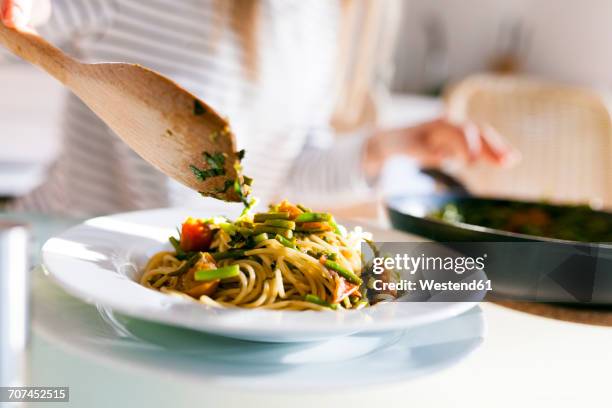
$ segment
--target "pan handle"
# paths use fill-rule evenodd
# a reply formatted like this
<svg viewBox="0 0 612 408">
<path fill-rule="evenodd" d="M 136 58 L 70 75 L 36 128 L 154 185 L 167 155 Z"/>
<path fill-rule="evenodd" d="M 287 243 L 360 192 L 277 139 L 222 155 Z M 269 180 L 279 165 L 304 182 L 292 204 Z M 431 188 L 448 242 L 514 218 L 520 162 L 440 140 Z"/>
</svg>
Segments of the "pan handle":
<svg viewBox="0 0 612 408">
<path fill-rule="evenodd" d="M 446 187 L 450 193 L 462 196 L 471 196 L 470 192 L 464 184 L 460 180 L 455 177 L 448 174 L 438 169 L 428 168 L 421 170 L 421 173 L 428 176 L 438 183 Z"/>
</svg>

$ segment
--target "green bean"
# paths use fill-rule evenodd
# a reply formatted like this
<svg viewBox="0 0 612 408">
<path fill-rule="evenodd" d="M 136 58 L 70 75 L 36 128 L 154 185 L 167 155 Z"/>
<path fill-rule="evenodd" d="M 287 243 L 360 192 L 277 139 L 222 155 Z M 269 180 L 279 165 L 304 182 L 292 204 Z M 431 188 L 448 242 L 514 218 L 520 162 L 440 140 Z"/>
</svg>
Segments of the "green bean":
<svg viewBox="0 0 612 408">
<path fill-rule="evenodd" d="M 200 252 L 198 252 L 194 254 L 189 258 L 179 267 L 174 271 L 170 272 L 165 275 L 169 276 L 176 276 L 181 275 L 187 272 L 188 271 L 201 259 L 202 255 Z"/>
<path fill-rule="evenodd" d="M 304 298 L 305 301 L 316 304 L 322 306 L 330 308 L 333 310 L 336 310 L 338 305 L 336 304 L 326 302 L 319 298 L 318 296 L 310 294 L 306 294 Z"/>
<path fill-rule="evenodd" d="M 227 234 L 232 235 L 236 232 L 236 226 L 230 223 L 220 223 L 219 226 L 222 230 L 226 232 Z"/>
<path fill-rule="evenodd" d="M 305 213 L 313 212 L 312 211 L 312 210 L 300 204 L 297 204 L 296 206 Z"/>
<path fill-rule="evenodd" d="M 356 304 L 362 299 L 359 296 L 351 295 L 348 297 L 352 304 Z"/>
<path fill-rule="evenodd" d="M 296 232 L 313 233 L 318 233 L 325 232 L 329 231 L 327 229 L 317 228 L 305 228 L 298 226 L 295 229 Z"/>
<path fill-rule="evenodd" d="M 236 231 L 238 231 L 241 235 L 245 236 L 249 236 L 254 234 L 254 230 L 252 228 L 242 227 L 236 227 Z"/>
<path fill-rule="evenodd" d="M 286 219 L 284 220 L 290 219 L 290 213 L 288 212 L 269 212 L 267 213 L 258 213 L 254 215 L 254 221 L 257 222 L 264 222 L 265 220 L 274 219 Z"/>
<path fill-rule="evenodd" d="M 215 269 L 203 270 L 197 270 L 194 275 L 194 279 L 197 281 L 209 281 L 219 279 L 225 279 L 233 277 L 238 276 L 240 270 L 238 265 L 232 265 L 224 267 Z"/>
<path fill-rule="evenodd" d="M 233 249 L 235 250 L 230 250 L 223 252 L 219 252 L 211 254 L 215 260 L 232 259 L 245 257 L 245 250 L 239 249 Z"/>
<path fill-rule="evenodd" d="M 326 267 L 335 271 L 341 276 L 351 283 L 358 285 L 361 285 L 363 282 L 361 278 L 342 266 L 336 262 L 330 260 L 326 260 L 324 264 Z"/>
<path fill-rule="evenodd" d="M 342 301 L 343 304 L 346 309 L 347 307 L 347 309 L 351 307 L 351 303 L 348 297 L 345 297 Z"/>
<path fill-rule="evenodd" d="M 292 238 L 293 234 L 292 230 L 287 229 L 283 228 L 269 226 L 262 224 L 256 224 L 254 228 L 254 234 L 267 233 L 275 235 L 278 234 L 283 236 L 286 238 Z"/>
<path fill-rule="evenodd" d="M 303 213 L 298 215 L 295 219 L 295 222 L 315 222 L 328 221 L 331 219 L 331 215 L 328 213 L 324 213 L 306 212 L 308 213 Z"/>
<path fill-rule="evenodd" d="M 275 237 L 276 240 L 286 247 L 295 249 L 296 248 L 295 241 L 293 240 L 288 239 L 278 234 Z"/>
<path fill-rule="evenodd" d="M 269 219 L 264 221 L 264 225 L 265 225 L 282 228 L 291 229 L 291 230 L 295 229 L 296 224 L 292 221 L 287 220 L 275 219 Z"/>
<path fill-rule="evenodd" d="M 255 244 L 259 244 L 259 243 L 269 239 L 267 233 L 261 233 L 259 234 L 258 234 L 253 237 L 253 241 Z"/>
<path fill-rule="evenodd" d="M 177 259 L 185 259 L 187 254 L 185 252 L 181 247 L 180 245 L 180 241 L 175 238 L 176 237 L 170 236 L 169 240 L 175 251 Z"/>
<path fill-rule="evenodd" d="M 332 216 L 329 221 L 330 227 L 331 225 L 334 231 L 337 235 L 342 235 L 342 233 L 334 217 Z"/>
<path fill-rule="evenodd" d="M 330 252 L 326 252 L 325 255 L 328 260 L 332 261 L 336 261 L 337 259 L 337 253 Z"/>
</svg>

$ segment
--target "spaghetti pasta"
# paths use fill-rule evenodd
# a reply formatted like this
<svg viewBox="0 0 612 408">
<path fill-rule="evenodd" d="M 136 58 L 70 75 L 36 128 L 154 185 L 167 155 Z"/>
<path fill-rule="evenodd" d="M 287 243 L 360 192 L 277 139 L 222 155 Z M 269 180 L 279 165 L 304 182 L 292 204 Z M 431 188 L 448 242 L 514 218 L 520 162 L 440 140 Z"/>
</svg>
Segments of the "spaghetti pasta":
<svg viewBox="0 0 612 408">
<path fill-rule="evenodd" d="M 361 244 L 372 236 L 358 228 L 348 233 L 330 214 L 313 212 L 307 208 L 284 201 L 271 207 L 268 212 L 251 215 L 247 210 L 234 222 L 222 217 L 206 219 L 187 219 L 182 225 L 179 238 L 169 238 L 175 251 L 161 251 L 150 258 L 143 271 L 140 284 L 152 289 L 179 296 L 186 296 L 210 306 L 300 310 L 325 310 L 358 309 L 369 305 L 361 275 L 362 267 Z"/>
</svg>

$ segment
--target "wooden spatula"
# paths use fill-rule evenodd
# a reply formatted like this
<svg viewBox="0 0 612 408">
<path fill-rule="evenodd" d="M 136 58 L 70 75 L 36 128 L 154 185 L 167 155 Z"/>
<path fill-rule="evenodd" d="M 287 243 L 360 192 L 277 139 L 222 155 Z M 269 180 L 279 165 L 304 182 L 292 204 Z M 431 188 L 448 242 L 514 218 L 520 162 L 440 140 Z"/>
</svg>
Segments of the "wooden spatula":
<svg viewBox="0 0 612 408">
<path fill-rule="evenodd" d="M 169 176 L 202 194 L 229 201 L 244 201 L 248 191 L 240 171 L 241 154 L 236 151 L 235 139 L 227 121 L 206 104 L 168 78 L 139 65 L 120 63 L 106 63 L 86 64 L 75 60 L 34 33 L 6 27 L 0 22 L 0 43 L 21 58 L 42 68 L 61 82 L 75 94 L 136 152 L 154 166 Z"/>
</svg>

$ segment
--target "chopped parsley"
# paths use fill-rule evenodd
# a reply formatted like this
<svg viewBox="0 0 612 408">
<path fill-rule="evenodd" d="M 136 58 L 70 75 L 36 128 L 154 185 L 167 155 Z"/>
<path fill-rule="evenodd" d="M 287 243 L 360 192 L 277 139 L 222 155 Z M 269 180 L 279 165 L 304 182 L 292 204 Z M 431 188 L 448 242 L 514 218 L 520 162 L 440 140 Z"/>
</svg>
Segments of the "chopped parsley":
<svg viewBox="0 0 612 408">
<path fill-rule="evenodd" d="M 216 153 L 202 152 L 202 159 L 206 164 L 208 168 L 200 168 L 193 164 L 189 166 L 192 172 L 199 181 L 204 181 L 212 177 L 221 176 L 226 174 L 225 167 L 227 156 L 225 153 L 219 152 Z M 200 195 L 222 198 L 224 193 L 233 188 L 240 201 L 248 208 L 253 205 L 248 199 L 252 182 L 252 178 L 243 175 L 243 181 L 241 182 L 240 178 L 225 180 L 223 186 L 211 192 L 206 192 L 200 191 Z M 237 160 L 234 163 L 234 168 L 239 175 L 242 169 L 240 162 L 244 157 L 245 150 L 241 150 L 236 153 Z"/>
<path fill-rule="evenodd" d="M 225 156 L 223 153 L 219 153 L 211 154 L 207 152 L 204 152 L 203 155 L 204 159 L 212 169 L 223 169 L 225 162 Z"/>
<path fill-rule="evenodd" d="M 225 175 L 225 171 L 223 168 L 219 169 L 220 168 L 201 169 L 193 165 L 190 165 L 190 169 L 191 169 L 193 173 L 199 181 L 204 181 L 209 178 L 217 176 Z"/>
<path fill-rule="evenodd" d="M 222 153 L 217 153 L 211 154 L 207 152 L 203 152 L 203 160 L 208 164 L 209 168 L 207 169 L 201 169 L 194 165 L 190 165 L 190 169 L 199 181 L 204 181 L 209 178 L 212 177 L 224 175 L 226 174 L 224 167 L 225 161 L 225 155 Z"/>
<path fill-rule="evenodd" d="M 229 179 L 225 181 L 223 188 L 217 190 L 218 193 L 223 193 L 227 192 L 228 189 L 234 185 L 234 180 Z"/>
</svg>

